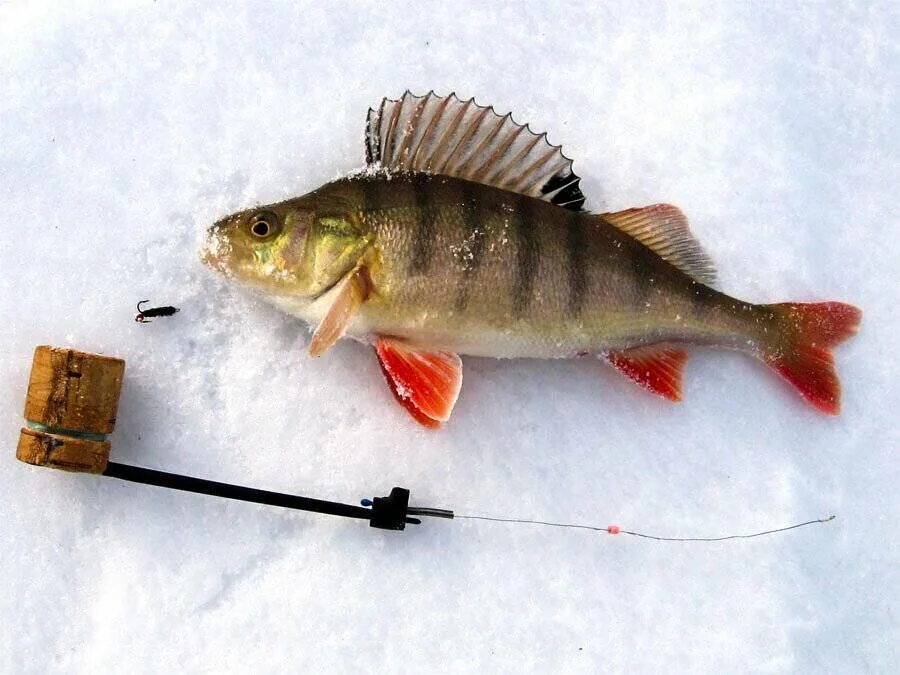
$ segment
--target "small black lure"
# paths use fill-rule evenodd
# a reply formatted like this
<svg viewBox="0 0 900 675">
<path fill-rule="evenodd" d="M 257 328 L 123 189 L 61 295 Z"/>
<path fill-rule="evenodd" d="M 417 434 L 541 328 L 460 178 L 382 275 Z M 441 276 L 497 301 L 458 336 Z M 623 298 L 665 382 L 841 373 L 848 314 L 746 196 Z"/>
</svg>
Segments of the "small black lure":
<svg viewBox="0 0 900 675">
<path fill-rule="evenodd" d="M 150 308 L 144 310 L 140 309 L 142 304 L 149 302 L 149 300 L 143 300 L 137 303 L 137 310 L 138 312 L 134 320 L 139 323 L 148 323 L 150 318 L 155 317 L 170 316 L 180 311 L 180 309 L 172 306 L 166 306 Z"/>
</svg>

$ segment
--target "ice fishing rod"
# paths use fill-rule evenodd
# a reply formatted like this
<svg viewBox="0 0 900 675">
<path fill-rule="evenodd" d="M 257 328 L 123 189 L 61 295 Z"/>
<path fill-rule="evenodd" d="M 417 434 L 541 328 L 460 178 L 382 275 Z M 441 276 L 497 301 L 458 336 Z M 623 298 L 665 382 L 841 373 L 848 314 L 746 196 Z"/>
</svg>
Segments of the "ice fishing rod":
<svg viewBox="0 0 900 675">
<path fill-rule="evenodd" d="M 833 520 L 835 515 L 761 532 L 715 537 L 663 537 L 626 530 L 616 525 L 600 526 L 456 513 L 450 509 L 409 506 L 410 490 L 395 486 L 387 496 L 362 499 L 359 505 L 354 505 L 224 483 L 110 461 L 111 442 L 106 438 L 113 431 L 125 366 L 124 360 L 68 349 L 40 346 L 35 351 L 25 408 L 26 426 L 21 429 L 16 457 L 29 464 L 75 472 L 91 473 L 131 482 L 195 493 L 328 515 L 368 521 L 371 527 L 389 530 L 404 530 L 407 524 L 421 524 L 423 517 L 472 520 L 569 528 L 628 535 L 659 541 L 719 541 L 757 537 Z"/>
</svg>

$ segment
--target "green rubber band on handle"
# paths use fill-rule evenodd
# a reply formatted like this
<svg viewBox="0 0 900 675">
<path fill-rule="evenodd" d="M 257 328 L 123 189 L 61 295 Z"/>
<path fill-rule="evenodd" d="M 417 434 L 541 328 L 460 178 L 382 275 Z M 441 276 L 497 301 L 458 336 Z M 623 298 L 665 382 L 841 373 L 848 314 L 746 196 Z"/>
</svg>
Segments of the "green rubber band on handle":
<svg viewBox="0 0 900 675">
<path fill-rule="evenodd" d="M 57 427 L 50 427 L 30 420 L 26 420 L 26 426 L 31 429 L 39 432 L 63 435 L 85 440 L 98 441 L 102 442 L 107 440 L 107 434 L 85 432 Z"/>
</svg>

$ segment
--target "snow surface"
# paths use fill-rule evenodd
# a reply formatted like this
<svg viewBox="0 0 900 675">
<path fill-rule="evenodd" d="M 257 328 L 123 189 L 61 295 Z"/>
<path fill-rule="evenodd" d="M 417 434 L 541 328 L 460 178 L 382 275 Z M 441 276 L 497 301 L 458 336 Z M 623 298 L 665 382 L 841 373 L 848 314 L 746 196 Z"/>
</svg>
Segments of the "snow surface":
<svg viewBox="0 0 900 675">
<path fill-rule="evenodd" d="M 0 4 L 0 191 L 6 222 L 0 245 L 0 417 L 6 452 L 0 471 L 5 504 L 0 529 L 0 669 L 5 672 L 326 671 L 338 672 L 892 671 L 900 657 L 898 554 L 898 298 L 897 4 L 892 2 L 752 3 L 173 3 L 45 3 L 26 1 Z M 652 398 L 599 363 L 465 360 L 465 385 L 451 424 L 435 434 L 417 427 L 391 397 L 369 348 L 344 342 L 316 362 L 304 357 L 309 331 L 302 325 L 202 269 L 195 256 L 200 232 L 215 219 L 236 209 L 298 195 L 362 163 L 366 108 L 407 88 L 473 95 L 549 133 L 576 161 L 590 209 L 611 210 L 664 201 L 680 205 L 719 266 L 723 289 L 752 301 L 842 299 L 864 308 L 862 332 L 836 352 L 845 398 L 837 420 L 817 414 L 759 364 L 737 354 L 696 349 L 687 370 L 683 405 Z M 765 538 L 717 544 L 670 544 L 582 531 L 464 521 L 432 521 L 401 534 L 371 530 L 363 524 L 27 467 L 13 459 L 32 350 L 41 343 L 118 355 L 129 362 L 112 457 L 135 464 L 350 502 L 406 485 L 417 504 L 481 513 L 594 523 L 675 536 L 747 532 L 837 513 L 835 522 Z M 143 298 L 183 308 L 173 319 L 134 324 L 134 303 Z"/>
</svg>

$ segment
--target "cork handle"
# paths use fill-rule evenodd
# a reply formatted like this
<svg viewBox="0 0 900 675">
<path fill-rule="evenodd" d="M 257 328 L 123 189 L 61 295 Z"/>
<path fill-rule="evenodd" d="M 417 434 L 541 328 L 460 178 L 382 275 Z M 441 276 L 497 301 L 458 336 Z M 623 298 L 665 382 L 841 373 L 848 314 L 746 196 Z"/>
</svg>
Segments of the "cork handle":
<svg viewBox="0 0 900 675">
<path fill-rule="evenodd" d="M 102 473 L 106 470 L 111 446 L 109 442 L 83 439 L 22 428 L 20 434 L 16 455 L 17 459 L 29 464 L 76 472 Z"/>
<path fill-rule="evenodd" d="M 70 349 L 40 346 L 35 349 L 24 413 L 28 426 L 21 430 L 16 456 L 22 462 L 66 470 L 99 473 L 105 470 L 110 450 L 106 435 L 114 430 L 125 364 L 121 359 L 92 354 Z"/>
<path fill-rule="evenodd" d="M 121 359 L 91 354 L 69 349 L 40 346 L 35 349 L 31 374 L 26 398 L 25 419 L 50 427 L 97 434 L 112 433 L 115 423 L 125 364 Z"/>
</svg>

